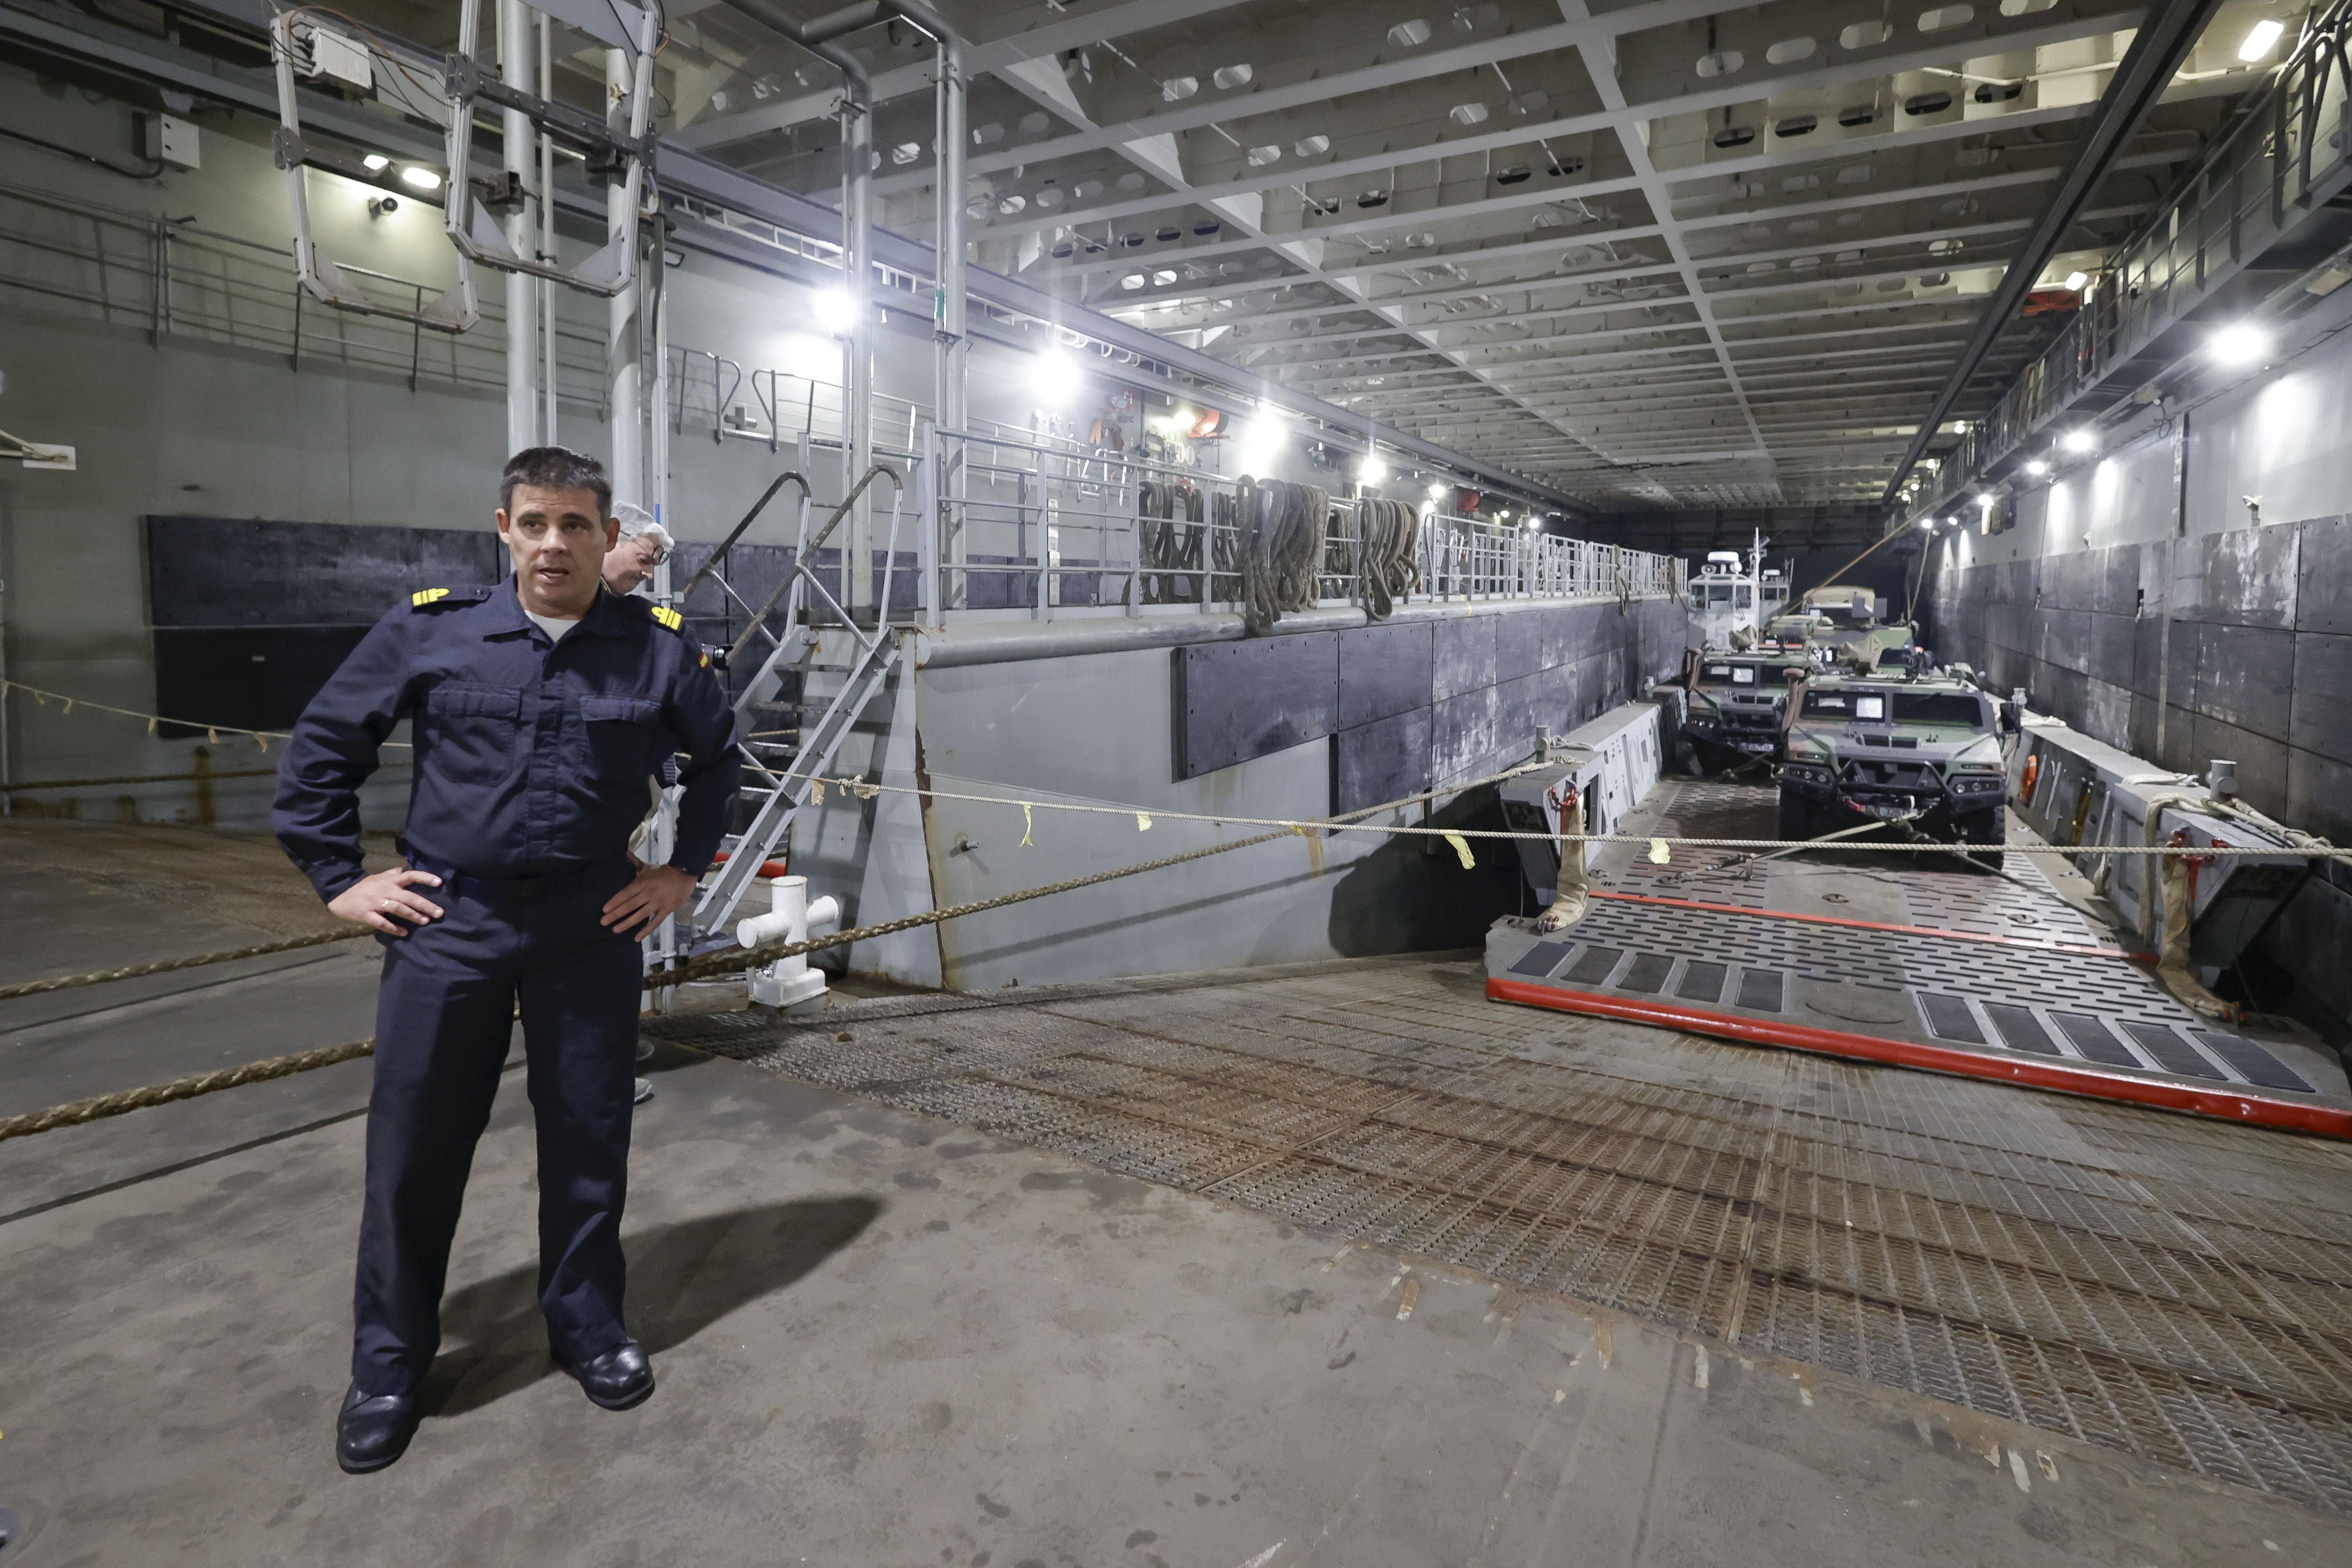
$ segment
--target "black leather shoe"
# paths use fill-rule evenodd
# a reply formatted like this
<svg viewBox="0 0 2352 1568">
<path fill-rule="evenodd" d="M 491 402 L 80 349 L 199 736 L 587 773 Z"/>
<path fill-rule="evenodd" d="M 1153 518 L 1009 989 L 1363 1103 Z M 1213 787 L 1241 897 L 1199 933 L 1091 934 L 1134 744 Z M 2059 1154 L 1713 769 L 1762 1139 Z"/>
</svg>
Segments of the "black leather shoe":
<svg viewBox="0 0 2352 1568">
<path fill-rule="evenodd" d="M 589 1400 L 607 1410 L 627 1410 L 645 1401 L 654 1390 L 655 1379 L 646 1350 L 632 1338 L 618 1347 L 584 1363 L 573 1364 L 558 1358 L 558 1365 L 580 1382 Z"/>
<path fill-rule="evenodd" d="M 403 1455 L 415 1430 L 418 1419 L 413 1396 L 406 1394 L 368 1396 L 354 1384 L 350 1388 L 338 1416 L 336 1451 L 339 1467 L 349 1474 L 363 1474 L 389 1467 Z"/>
</svg>

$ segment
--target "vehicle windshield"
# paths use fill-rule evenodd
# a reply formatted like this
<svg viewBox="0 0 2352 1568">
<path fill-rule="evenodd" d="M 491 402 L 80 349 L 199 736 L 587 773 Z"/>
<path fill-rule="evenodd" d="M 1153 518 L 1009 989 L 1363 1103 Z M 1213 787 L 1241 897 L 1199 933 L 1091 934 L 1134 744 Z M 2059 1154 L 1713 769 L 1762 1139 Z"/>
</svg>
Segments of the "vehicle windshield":
<svg viewBox="0 0 2352 1568">
<path fill-rule="evenodd" d="M 1864 722 L 1899 722 L 1951 725 L 1980 730 L 1990 728 L 1979 698 L 1966 692 L 1883 692 L 1835 690 L 1808 692 L 1803 706 L 1804 715 L 1851 719 Z"/>
<path fill-rule="evenodd" d="M 1753 685 L 1757 683 L 1758 674 L 1757 668 L 1751 665 L 1721 663 L 1705 666 L 1704 679 L 1711 682 L 1727 682 L 1737 685 Z"/>
<path fill-rule="evenodd" d="M 1898 692 L 1894 696 L 1895 721 L 1963 726 L 1973 729 L 1990 729 L 1980 698 L 1966 692 Z"/>
</svg>

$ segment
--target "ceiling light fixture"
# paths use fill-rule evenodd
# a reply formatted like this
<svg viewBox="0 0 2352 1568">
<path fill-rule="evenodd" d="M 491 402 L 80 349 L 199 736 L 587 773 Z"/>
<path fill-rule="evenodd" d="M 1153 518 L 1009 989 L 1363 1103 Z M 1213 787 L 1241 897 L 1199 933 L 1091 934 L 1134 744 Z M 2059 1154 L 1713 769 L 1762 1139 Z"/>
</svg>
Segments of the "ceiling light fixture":
<svg viewBox="0 0 2352 1568">
<path fill-rule="evenodd" d="M 2256 63 L 2267 56 L 2284 33 L 2284 27 L 2281 21 L 2265 18 L 2253 24 L 2236 52 L 2241 62 Z"/>
<path fill-rule="evenodd" d="M 2066 451 L 2080 454 L 2086 454 L 2096 449 L 2097 438 L 2092 431 L 2086 428 L 2079 428 L 2069 432 L 2063 437 L 2062 444 Z"/>
<path fill-rule="evenodd" d="M 380 153 L 369 153 L 363 157 L 362 162 L 365 168 L 372 173 L 380 173 L 391 163 L 392 160 L 386 155 Z"/>
<path fill-rule="evenodd" d="M 435 170 L 419 165 L 409 165 L 401 171 L 401 179 L 407 184 L 416 189 L 428 192 L 438 190 L 442 184 L 442 176 Z"/>
<path fill-rule="evenodd" d="M 2064 279 L 2063 286 L 2068 291 L 2079 294 L 2084 288 L 2089 280 L 2088 275 L 2078 269 L 2069 273 Z"/>
<path fill-rule="evenodd" d="M 2216 361 L 2227 366 L 2241 367 L 2257 364 L 2267 357 L 2271 350 L 2271 339 L 2262 329 L 2251 323 L 2239 322 L 2218 329 L 2209 335 L 2206 345 L 2209 353 Z"/>
<path fill-rule="evenodd" d="M 2037 477 L 2047 475 L 2051 467 L 2045 460 L 2034 459 L 2027 462 L 2024 466 L 2024 470 L 2030 475 Z"/>
</svg>

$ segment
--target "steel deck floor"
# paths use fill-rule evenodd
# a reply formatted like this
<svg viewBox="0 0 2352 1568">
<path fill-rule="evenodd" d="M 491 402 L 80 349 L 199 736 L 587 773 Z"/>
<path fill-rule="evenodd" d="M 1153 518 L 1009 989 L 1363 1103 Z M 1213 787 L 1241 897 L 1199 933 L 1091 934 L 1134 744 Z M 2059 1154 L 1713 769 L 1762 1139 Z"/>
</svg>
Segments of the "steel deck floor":
<svg viewBox="0 0 2352 1568">
<path fill-rule="evenodd" d="M 1645 1318 L 1749 1352 L 1834 1369 L 2337 1513 L 2352 1511 L 2352 1152 L 2327 1142 L 1985 1083 L 1764 1049 L 1486 1001 L 1477 963 L 1449 954 L 967 996 L 852 1003 L 807 1024 L 736 1013 L 662 1021 L 651 1034 L 1353 1238 Z"/>
</svg>

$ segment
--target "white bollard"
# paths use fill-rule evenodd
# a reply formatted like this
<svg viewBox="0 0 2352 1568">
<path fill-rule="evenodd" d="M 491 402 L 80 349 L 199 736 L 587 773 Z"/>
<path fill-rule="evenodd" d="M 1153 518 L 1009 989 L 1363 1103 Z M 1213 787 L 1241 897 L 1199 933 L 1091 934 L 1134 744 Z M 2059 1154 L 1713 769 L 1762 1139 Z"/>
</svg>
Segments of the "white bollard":
<svg viewBox="0 0 2352 1568">
<path fill-rule="evenodd" d="M 774 941 L 801 942 L 821 928 L 838 928 L 840 910 L 837 900 L 828 895 L 810 903 L 805 876 L 790 876 L 772 880 L 772 911 L 739 921 L 736 937 L 741 948 L 751 949 Z M 821 1004 L 828 984 L 824 972 L 810 965 L 804 953 L 779 960 L 754 972 L 751 984 L 751 1000 L 758 1005 L 797 1011 L 812 1011 Z"/>
</svg>

